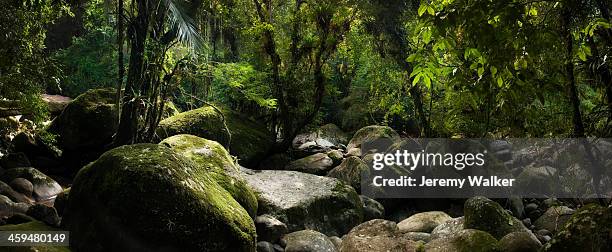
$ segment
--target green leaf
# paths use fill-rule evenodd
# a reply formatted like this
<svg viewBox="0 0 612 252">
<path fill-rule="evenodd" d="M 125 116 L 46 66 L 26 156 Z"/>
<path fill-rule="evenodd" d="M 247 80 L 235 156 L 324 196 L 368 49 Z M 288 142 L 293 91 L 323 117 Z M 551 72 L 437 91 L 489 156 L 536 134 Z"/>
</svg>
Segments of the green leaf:
<svg viewBox="0 0 612 252">
<path fill-rule="evenodd" d="M 422 76 L 422 74 L 418 74 L 413 80 L 412 84 L 415 85 L 419 82 Z"/>
<path fill-rule="evenodd" d="M 496 75 L 497 71 L 497 68 L 495 66 L 491 66 L 490 69 L 492 75 Z"/>
<path fill-rule="evenodd" d="M 426 10 L 427 12 L 427 5 L 423 4 L 419 7 L 418 11 L 418 15 L 421 16 L 425 13 Z"/>
<path fill-rule="evenodd" d="M 429 44 L 429 43 L 431 40 L 432 33 L 431 30 L 427 29 L 428 30 L 423 31 L 423 40 L 425 44 Z"/>
<path fill-rule="evenodd" d="M 432 6 L 429 6 L 427 9 L 427 11 L 430 15 L 435 16 L 435 11 Z"/>
<path fill-rule="evenodd" d="M 581 59 L 579 60 L 585 61 L 587 60 L 585 52 L 583 50 L 579 50 L 577 53 L 579 58 Z"/>
<path fill-rule="evenodd" d="M 425 76 L 424 75 L 423 79 L 425 86 L 429 89 L 431 89 L 431 79 L 429 77 Z"/>
<path fill-rule="evenodd" d="M 497 84 L 499 88 L 500 86 L 500 89 L 503 85 L 503 80 L 501 76 L 498 76 L 497 79 Z"/>
<path fill-rule="evenodd" d="M 484 67 L 479 67 L 477 71 L 478 72 L 478 76 L 480 77 L 483 76 L 484 72 Z"/>
<path fill-rule="evenodd" d="M 416 52 L 415 54 L 411 54 L 409 57 L 408 55 L 407 62 L 414 62 L 417 56 Z"/>
</svg>

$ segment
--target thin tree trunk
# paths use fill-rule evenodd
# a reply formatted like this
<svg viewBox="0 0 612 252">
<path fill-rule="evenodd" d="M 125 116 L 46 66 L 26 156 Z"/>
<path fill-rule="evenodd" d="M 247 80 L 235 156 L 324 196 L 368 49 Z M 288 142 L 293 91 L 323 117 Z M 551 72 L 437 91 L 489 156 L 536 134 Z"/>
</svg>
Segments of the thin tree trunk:
<svg viewBox="0 0 612 252">
<path fill-rule="evenodd" d="M 562 34 L 566 47 L 566 54 L 564 68 L 566 75 L 567 86 L 569 98 L 572 106 L 572 116 L 574 129 L 573 132 L 574 137 L 584 137 L 585 135 L 584 127 L 580 110 L 580 101 L 575 80 L 573 60 L 573 39 L 571 33 L 571 24 L 572 12 L 570 6 L 565 6 L 561 19 L 562 23 Z"/>
<path fill-rule="evenodd" d="M 118 56 L 118 80 L 116 94 L 116 106 L 119 111 L 121 110 L 121 101 L 123 84 L 123 80 L 125 72 L 124 63 L 124 55 L 123 51 L 124 41 L 124 21 L 123 17 L 124 13 L 124 5 L 123 0 L 118 0 L 117 15 L 117 34 Z M 117 124 L 119 124 L 120 116 L 121 112 L 118 112 L 117 115 Z"/>
</svg>

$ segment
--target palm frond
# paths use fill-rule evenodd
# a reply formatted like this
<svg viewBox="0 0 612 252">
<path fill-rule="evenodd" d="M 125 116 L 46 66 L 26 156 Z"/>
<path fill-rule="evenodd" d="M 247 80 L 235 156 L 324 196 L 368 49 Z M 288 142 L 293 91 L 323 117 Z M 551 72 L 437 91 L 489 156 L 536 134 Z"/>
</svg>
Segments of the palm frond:
<svg viewBox="0 0 612 252">
<path fill-rule="evenodd" d="M 193 17 L 193 13 L 189 12 L 186 7 L 188 5 L 188 1 L 182 0 L 165 0 L 168 7 L 167 15 L 170 22 L 171 29 L 176 29 L 176 36 L 178 41 L 192 48 L 198 48 L 201 44 L 201 39 Z"/>
</svg>

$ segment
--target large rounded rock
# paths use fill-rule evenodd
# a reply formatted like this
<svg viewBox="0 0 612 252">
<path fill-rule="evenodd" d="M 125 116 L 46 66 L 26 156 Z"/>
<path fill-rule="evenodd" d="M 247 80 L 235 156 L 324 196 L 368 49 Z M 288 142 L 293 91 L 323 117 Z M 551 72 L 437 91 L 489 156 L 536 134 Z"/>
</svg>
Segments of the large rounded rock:
<svg viewBox="0 0 612 252">
<path fill-rule="evenodd" d="M 302 230 L 287 234 L 283 237 L 283 241 L 286 245 L 285 252 L 336 252 L 335 246 L 329 238 L 323 234 L 312 230 Z"/>
<path fill-rule="evenodd" d="M 336 179 L 291 171 L 279 171 L 264 170 L 260 171 L 249 171 L 245 176 L 248 184 L 256 191 L 259 205 L 258 215 L 269 214 L 287 225 L 289 232 L 307 229 L 315 230 L 330 236 L 338 236 L 346 233 L 353 227 L 361 222 L 363 218 L 363 212 L 361 200 L 353 188 Z"/>
<path fill-rule="evenodd" d="M 458 217 L 447 221 L 437 226 L 431 233 L 431 240 L 435 239 L 447 237 L 459 232 L 460 231 L 464 229 L 463 224 L 464 226 L 464 217 Z"/>
<path fill-rule="evenodd" d="M 424 212 L 415 214 L 404 220 L 398 223 L 399 230 L 403 233 L 410 232 L 424 232 L 428 233 L 435 229 L 438 226 L 452 219 L 448 214 L 440 211 L 431 211 L 429 212 Z"/>
<path fill-rule="evenodd" d="M 532 235 L 526 232 L 513 232 L 504 236 L 499 242 L 499 246 L 502 252 L 535 252 L 539 251 L 542 246 L 539 240 L 538 240 Z"/>
<path fill-rule="evenodd" d="M 451 251 L 456 252 L 476 252 L 499 251 L 498 246 L 498 241 L 492 236 L 486 232 L 472 229 L 464 229 L 453 235 L 433 240 L 426 244 L 423 251 L 434 252 L 447 252 Z"/>
<path fill-rule="evenodd" d="M 385 126 L 381 126 L 373 125 L 371 126 L 367 126 L 358 130 L 354 135 L 347 146 L 347 150 L 354 148 L 361 148 L 362 144 L 373 141 L 383 139 L 387 139 L 391 143 L 395 142 L 399 140 L 399 136 L 397 132 L 395 132 L 392 128 Z"/>
<path fill-rule="evenodd" d="M 350 156 L 342 161 L 342 163 L 328 172 L 327 176 L 337 178 L 344 181 L 350 185 L 358 191 L 362 190 L 361 189 L 361 181 L 362 173 L 369 170 L 369 166 L 358 157 L 354 156 Z"/>
<path fill-rule="evenodd" d="M 521 221 L 512 216 L 496 202 L 490 200 L 484 197 L 474 197 L 466 200 L 464 207 L 464 227 L 467 229 L 478 229 L 489 233 L 499 239 L 509 233 L 517 231 L 528 231 L 524 226 Z"/>
<path fill-rule="evenodd" d="M 266 215 L 257 216 L 255 219 L 255 224 L 258 237 L 257 237 L 259 241 L 277 242 L 280 238 L 288 232 L 287 226 L 272 216 L 265 214 Z"/>
<path fill-rule="evenodd" d="M 552 240 L 545 245 L 544 251 L 612 251 L 612 208 L 608 207 L 604 207 L 594 204 L 590 204 L 577 210 L 553 238 Z"/>
<path fill-rule="evenodd" d="M 181 134 L 189 134 L 216 141 L 226 147 L 230 136 L 224 127 L 223 118 L 231 134 L 231 142 L 229 146 L 229 150 L 232 155 L 238 156 L 240 163 L 248 166 L 253 165 L 261 161 L 274 143 L 274 136 L 269 132 L 265 126 L 231 110 L 222 107 L 218 107 L 222 114 L 218 113 L 212 106 L 205 106 L 200 108 L 180 113 L 165 119 L 160 122 L 156 134 L 162 139 L 171 136 Z"/>
<path fill-rule="evenodd" d="M 227 151 L 217 142 L 201 138 L 196 136 L 183 134 L 170 137 L 162 141 L 161 145 L 167 146 L 198 164 L 221 186 L 232 195 L 233 198 L 245 208 L 250 216 L 254 218 L 257 212 L 257 199 L 254 192 L 246 183 L 239 169 Z"/>
<path fill-rule="evenodd" d="M 22 178 L 27 180 L 32 183 L 33 188 L 32 193 L 33 198 L 38 202 L 44 202 L 53 201 L 58 194 L 62 192 L 62 188 L 56 181 L 34 168 L 30 167 L 21 167 L 21 168 L 8 169 L 5 173 L 0 176 L 0 179 L 8 183 L 18 178 Z"/>
<path fill-rule="evenodd" d="M 3 195 L 0 195 L 0 217 L 8 217 L 12 216 L 16 214 L 25 214 L 27 210 L 28 210 L 29 204 L 23 203 L 16 203 L 14 202 L 9 198 Z"/>
<path fill-rule="evenodd" d="M 556 232 L 559 229 L 568 221 L 571 216 L 575 211 L 567 206 L 552 206 L 539 218 L 535 221 L 534 225 L 538 230 L 545 229 L 552 232 Z"/>
<path fill-rule="evenodd" d="M 231 251 L 255 251 L 256 236 L 254 224 L 247 212 L 232 196 L 215 181 L 205 169 L 167 147 L 153 144 L 138 144 L 115 148 L 103 154 L 99 159 L 80 170 L 70 190 L 68 204 L 64 211 L 63 223 L 71 233 L 71 247 L 79 251 Z"/>
<path fill-rule="evenodd" d="M 99 149 L 112 141 L 112 138 L 117 129 L 117 115 L 118 111 L 115 102 L 116 90 L 110 89 L 92 89 L 80 95 L 66 106 L 62 112 L 51 124 L 48 131 L 57 135 L 57 142 L 60 147 L 65 150 Z"/>
<path fill-rule="evenodd" d="M 399 232 L 399 229 L 395 223 L 391 221 L 379 219 L 375 219 L 363 223 L 351 230 L 348 234 L 344 236 L 340 249 L 340 252 L 386 252 L 391 251 L 396 252 L 411 251 L 415 251 L 419 244 L 414 241 L 410 240 Z"/>
<path fill-rule="evenodd" d="M 327 173 L 332 167 L 333 161 L 327 154 L 323 153 L 318 153 L 290 162 L 286 167 L 285 165 L 285 170 L 297 171 L 307 173 L 319 175 L 323 175 Z"/>
</svg>

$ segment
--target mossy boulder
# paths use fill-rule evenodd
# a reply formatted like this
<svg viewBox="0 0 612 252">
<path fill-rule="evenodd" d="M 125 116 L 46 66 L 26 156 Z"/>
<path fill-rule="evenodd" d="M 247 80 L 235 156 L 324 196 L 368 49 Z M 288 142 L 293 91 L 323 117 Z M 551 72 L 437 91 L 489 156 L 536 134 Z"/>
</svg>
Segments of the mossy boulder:
<svg viewBox="0 0 612 252">
<path fill-rule="evenodd" d="M 552 206 L 541 216 L 534 222 L 535 227 L 539 230 L 541 229 L 545 229 L 549 231 L 554 233 L 566 223 L 570 218 L 575 211 L 567 206 Z"/>
<path fill-rule="evenodd" d="M 269 214 L 287 225 L 289 232 L 310 229 L 323 233 L 329 236 L 338 236 L 346 233 L 363 220 L 363 209 L 361 201 L 354 189 L 337 179 L 292 171 L 261 170 L 263 171 L 248 171 L 245 177 L 248 183 L 256 192 L 258 199 L 258 215 Z"/>
<path fill-rule="evenodd" d="M 257 212 L 257 199 L 253 190 L 247 185 L 236 164 L 225 148 L 215 141 L 209 140 L 191 135 L 182 134 L 173 136 L 163 140 L 160 144 L 168 147 L 188 158 L 204 168 L 215 181 L 222 187 L 231 194 L 234 199 L 244 207 L 253 219 Z"/>
<path fill-rule="evenodd" d="M 4 225 L 0 226 L 0 231 L 64 231 L 57 228 L 51 227 L 39 221 L 32 221 L 30 222 L 13 225 Z M 70 248 L 66 246 L 16 246 L 12 247 L 2 247 L 2 251 L 11 252 L 25 252 L 29 251 L 46 252 L 71 252 Z"/>
<path fill-rule="evenodd" d="M 107 89 L 92 89 L 80 95 L 66 106 L 62 112 L 51 124 L 48 131 L 57 135 L 57 142 L 60 147 L 65 150 L 79 150 L 96 148 L 97 149 L 101 148 L 112 141 L 112 137 L 117 129 L 117 115 L 118 111 L 115 102 L 116 91 L 109 88 Z"/>
<path fill-rule="evenodd" d="M 274 143 L 274 136 L 269 132 L 265 126 L 248 118 L 236 112 L 220 106 L 218 107 L 222 114 L 218 113 L 212 106 L 205 106 L 200 108 L 180 113 L 165 119 L 161 121 L 156 133 L 161 139 L 180 134 L 189 134 L 216 141 L 226 147 L 230 135 L 226 130 L 223 123 L 223 117 L 231 133 L 231 142 L 229 146 L 229 150 L 232 155 L 238 156 L 240 164 L 249 166 L 257 164 L 263 158 Z"/>
<path fill-rule="evenodd" d="M 34 200 L 38 202 L 53 201 L 57 195 L 63 191 L 62 187 L 54 180 L 36 169 L 31 167 L 21 167 L 6 170 L 1 176 L 0 174 L 0 180 L 9 183 L 17 178 L 23 178 L 27 180 L 32 183 L 33 188 L 32 192 L 32 196 Z"/>
<path fill-rule="evenodd" d="M 386 145 L 381 147 L 387 148 L 387 146 L 399 140 L 400 138 L 397 132 L 391 128 L 387 126 L 370 125 L 360 129 L 356 132 L 348 144 L 347 150 L 354 148 L 363 148 L 362 144 L 377 141 L 385 141 Z M 362 154 L 365 155 L 367 150 L 365 151 L 362 150 Z M 384 151 L 383 149 L 379 151 Z"/>
<path fill-rule="evenodd" d="M 478 252 L 499 251 L 498 241 L 490 234 L 481 230 L 469 229 L 464 229 L 453 235 L 433 240 L 428 243 L 424 246 L 424 251 L 433 252 L 447 252 L 451 251 L 456 252 Z"/>
<path fill-rule="evenodd" d="M 282 239 L 286 245 L 285 250 L 287 252 L 336 252 L 336 248 L 332 241 L 325 235 L 316 231 L 310 230 L 302 230 L 286 234 Z"/>
<path fill-rule="evenodd" d="M 484 197 L 474 197 L 466 200 L 464 207 L 464 228 L 469 229 L 478 229 L 489 233 L 497 239 L 500 239 L 508 233 L 519 231 L 528 231 L 521 221 L 512 216 L 504 209 L 498 203 Z"/>
<path fill-rule="evenodd" d="M 255 251 L 256 235 L 253 221 L 245 209 L 224 189 L 215 181 L 205 169 L 170 148 L 154 144 L 135 144 L 116 148 L 106 152 L 99 159 L 80 170 L 75 179 L 70 191 L 68 204 L 64 211 L 63 224 L 71 233 L 71 248 L 82 251 Z"/>
<path fill-rule="evenodd" d="M 590 204 L 577 210 L 553 238 L 553 239 L 544 246 L 544 251 L 612 251 L 612 208 L 608 207 L 604 207 L 594 204 Z"/>
<path fill-rule="evenodd" d="M 327 176 L 336 178 L 346 182 L 358 191 L 362 190 L 361 189 L 361 177 L 363 172 L 369 171 L 369 166 L 359 158 L 354 156 L 352 156 L 343 160 L 341 164 L 337 166 L 328 172 Z"/>
</svg>

